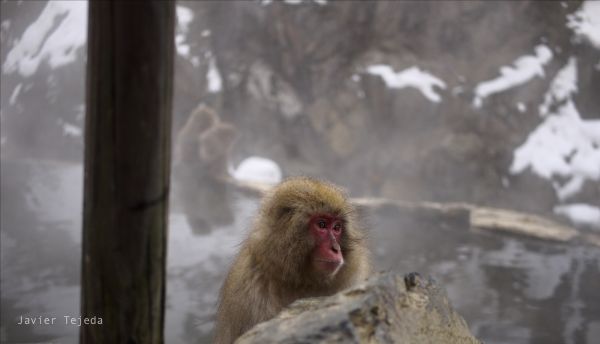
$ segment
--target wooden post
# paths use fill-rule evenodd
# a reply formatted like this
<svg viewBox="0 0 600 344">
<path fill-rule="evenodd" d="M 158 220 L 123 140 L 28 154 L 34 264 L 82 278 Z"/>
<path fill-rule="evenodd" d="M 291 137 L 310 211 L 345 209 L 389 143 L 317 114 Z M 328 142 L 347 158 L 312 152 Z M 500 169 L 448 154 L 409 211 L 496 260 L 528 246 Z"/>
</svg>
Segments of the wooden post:
<svg viewBox="0 0 600 344">
<path fill-rule="evenodd" d="M 87 98 L 85 153 L 84 202 L 81 305 L 82 317 L 102 319 L 102 325 L 81 325 L 80 338 L 82 343 L 163 343 L 163 336 L 168 205 L 170 166 L 170 138 L 175 11 L 173 1 L 89 1 L 89 10 Z"/>
</svg>

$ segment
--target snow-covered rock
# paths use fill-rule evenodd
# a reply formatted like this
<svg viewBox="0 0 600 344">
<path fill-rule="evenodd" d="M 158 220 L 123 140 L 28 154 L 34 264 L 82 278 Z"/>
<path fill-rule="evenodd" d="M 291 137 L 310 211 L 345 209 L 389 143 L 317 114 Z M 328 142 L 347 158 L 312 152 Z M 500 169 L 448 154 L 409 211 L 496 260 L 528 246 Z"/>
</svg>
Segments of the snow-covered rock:
<svg viewBox="0 0 600 344">
<path fill-rule="evenodd" d="M 559 215 L 565 216 L 572 222 L 577 225 L 586 225 L 597 228 L 600 228 L 600 208 L 596 206 L 589 205 L 589 204 L 578 203 L 576 204 L 569 204 L 557 206 L 554 208 L 554 212 Z"/>
<path fill-rule="evenodd" d="M 280 167 L 273 161 L 262 157 L 252 156 L 242 161 L 231 173 L 234 178 L 239 180 L 261 182 L 273 184 L 279 183 L 282 179 L 282 173 Z"/>
<path fill-rule="evenodd" d="M 446 89 L 446 84 L 444 81 L 428 72 L 422 70 L 415 66 L 403 70 L 399 72 L 395 72 L 391 66 L 382 64 L 378 65 L 372 65 L 367 67 L 367 72 L 374 75 L 378 75 L 381 77 L 388 87 L 393 88 L 402 89 L 400 88 L 412 87 L 418 90 L 428 99 L 433 102 L 441 102 L 441 97 L 436 91 L 434 87 L 438 87 L 442 89 Z"/>
</svg>

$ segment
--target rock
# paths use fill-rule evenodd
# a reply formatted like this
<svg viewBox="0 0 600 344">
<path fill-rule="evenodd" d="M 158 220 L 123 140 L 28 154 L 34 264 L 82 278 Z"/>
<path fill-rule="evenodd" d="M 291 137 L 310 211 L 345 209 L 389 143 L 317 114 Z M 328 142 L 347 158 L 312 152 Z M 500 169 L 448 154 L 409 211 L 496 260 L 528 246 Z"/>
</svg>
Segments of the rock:
<svg viewBox="0 0 600 344">
<path fill-rule="evenodd" d="M 464 319 L 453 310 L 443 289 L 431 280 L 425 280 L 415 273 L 403 277 L 396 273 L 385 273 L 376 275 L 360 285 L 329 297 L 303 299 L 293 303 L 272 320 L 259 324 L 238 339 L 236 343 L 416 343 L 480 343 L 470 332 Z"/>
</svg>

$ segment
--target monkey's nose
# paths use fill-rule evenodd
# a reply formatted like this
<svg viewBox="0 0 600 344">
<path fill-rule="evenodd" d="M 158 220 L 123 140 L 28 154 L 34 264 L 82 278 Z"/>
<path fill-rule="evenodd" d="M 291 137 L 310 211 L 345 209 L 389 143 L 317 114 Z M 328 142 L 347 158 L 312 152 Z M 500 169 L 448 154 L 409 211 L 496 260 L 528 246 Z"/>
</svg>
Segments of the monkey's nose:
<svg viewBox="0 0 600 344">
<path fill-rule="evenodd" d="M 341 249 L 338 243 L 337 242 L 333 242 L 331 248 L 331 250 L 335 253 L 339 253 Z"/>
</svg>

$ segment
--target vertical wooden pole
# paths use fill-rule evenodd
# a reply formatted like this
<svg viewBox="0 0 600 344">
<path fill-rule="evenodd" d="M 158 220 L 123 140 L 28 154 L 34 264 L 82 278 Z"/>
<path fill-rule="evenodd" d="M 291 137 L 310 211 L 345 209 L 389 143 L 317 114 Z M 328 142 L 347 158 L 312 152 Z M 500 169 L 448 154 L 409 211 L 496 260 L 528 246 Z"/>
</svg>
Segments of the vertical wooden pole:
<svg viewBox="0 0 600 344">
<path fill-rule="evenodd" d="M 163 343 L 163 335 L 168 205 L 170 166 L 170 138 L 175 12 L 174 1 L 89 1 L 89 14 L 85 159 L 81 316 L 102 318 L 102 325 L 82 325 L 79 337 L 82 343 Z"/>
</svg>

